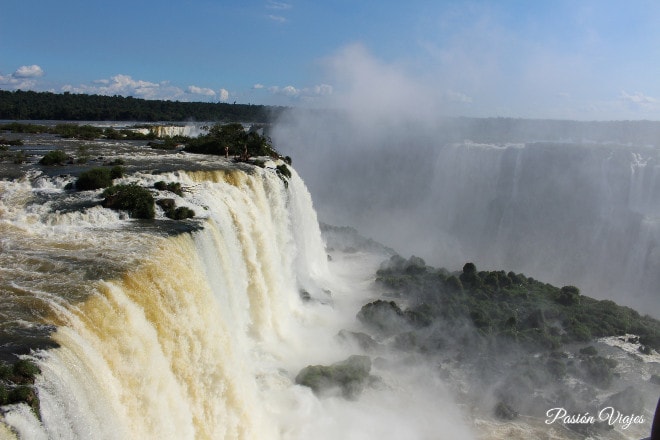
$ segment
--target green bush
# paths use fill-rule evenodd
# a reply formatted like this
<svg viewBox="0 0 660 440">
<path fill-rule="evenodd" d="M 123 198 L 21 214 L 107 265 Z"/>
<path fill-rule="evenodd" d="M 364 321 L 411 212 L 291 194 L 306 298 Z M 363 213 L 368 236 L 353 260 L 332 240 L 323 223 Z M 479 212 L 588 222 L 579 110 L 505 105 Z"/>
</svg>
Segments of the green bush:
<svg viewBox="0 0 660 440">
<path fill-rule="evenodd" d="M 371 364 L 370 357 L 354 355 L 344 361 L 333 364 L 329 366 L 318 365 L 314 366 L 308 366 L 299 372 L 295 379 L 295 383 L 305 386 L 310 387 L 316 394 L 332 388 L 338 388 L 342 391 L 342 395 L 346 398 L 352 399 L 357 397 L 365 387 L 366 383 L 370 376 Z"/>
<path fill-rule="evenodd" d="M 287 178 L 291 178 L 291 172 L 287 166 L 288 165 L 283 164 L 276 166 L 277 171 L 280 175 L 285 177 Z"/>
<path fill-rule="evenodd" d="M 19 377 L 23 379 L 22 382 L 28 382 L 32 383 L 34 381 L 34 377 L 41 372 L 38 366 L 29 360 L 21 359 L 16 362 L 13 366 L 12 370 L 14 375 Z"/>
<path fill-rule="evenodd" d="M 12 374 L 12 367 L 8 364 L 4 362 L 0 361 L 0 380 L 5 380 L 9 379 Z"/>
<path fill-rule="evenodd" d="M 89 125 L 82 125 L 67 123 L 62 124 L 57 124 L 52 130 L 53 133 L 65 138 L 71 138 L 91 140 L 101 137 L 103 133 L 103 129 Z"/>
<path fill-rule="evenodd" d="M 183 196 L 183 190 L 179 182 L 173 182 L 167 183 L 163 181 L 159 181 L 154 184 L 154 188 L 160 191 L 169 191 L 174 193 L 180 196 Z"/>
<path fill-rule="evenodd" d="M 10 131 L 14 133 L 25 133 L 34 134 L 45 133 L 49 131 L 48 127 L 41 125 L 25 123 L 13 122 L 6 124 L 0 126 L 0 130 L 6 130 Z"/>
<path fill-rule="evenodd" d="M 110 177 L 113 179 L 121 178 L 123 177 L 125 172 L 125 168 L 123 166 L 119 165 L 114 165 L 110 170 Z"/>
<path fill-rule="evenodd" d="M 169 218 L 176 220 L 182 220 L 195 217 L 195 211 L 187 207 L 178 207 L 173 210 L 166 210 L 165 215 Z"/>
<path fill-rule="evenodd" d="M 103 194 L 104 197 L 103 206 L 111 209 L 128 211 L 130 217 L 134 218 L 149 219 L 153 219 L 155 216 L 154 198 L 149 190 L 134 184 L 127 185 L 118 185 L 107 188 Z"/>
<path fill-rule="evenodd" d="M 50 166 L 55 165 L 63 165 L 69 161 L 69 157 L 64 151 L 60 150 L 52 150 L 45 154 L 39 162 L 42 165 Z"/>
<path fill-rule="evenodd" d="M 35 413 L 39 415 L 39 400 L 36 392 L 34 388 L 29 386 L 25 386 L 21 385 L 9 391 L 7 398 L 7 403 L 13 404 L 18 403 L 25 403 L 32 408 Z"/>
<path fill-rule="evenodd" d="M 578 288 L 574 286 L 565 286 L 560 289 L 559 294 L 557 298 L 557 302 L 563 305 L 567 306 L 571 306 L 577 304 L 579 304 L 580 300 L 580 292 Z"/>
<path fill-rule="evenodd" d="M 93 190 L 110 187 L 113 181 L 111 170 L 106 168 L 93 168 L 80 174 L 75 185 L 77 189 L 82 191 L 89 190 Z"/>
</svg>

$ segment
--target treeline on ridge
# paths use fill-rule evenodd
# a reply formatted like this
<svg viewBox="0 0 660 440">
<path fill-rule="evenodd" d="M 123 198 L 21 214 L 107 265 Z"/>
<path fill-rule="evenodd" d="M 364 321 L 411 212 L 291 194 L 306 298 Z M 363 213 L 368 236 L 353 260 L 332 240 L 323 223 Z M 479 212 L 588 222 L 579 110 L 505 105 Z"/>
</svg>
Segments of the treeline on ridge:
<svg viewBox="0 0 660 440">
<path fill-rule="evenodd" d="M 283 107 L 245 104 L 239 104 L 150 100 L 130 97 L 77 94 L 68 93 L 58 94 L 49 92 L 17 91 L 0 91 L 0 119 L 17 120 L 123 121 L 143 121 L 147 122 L 196 120 L 201 121 L 250 122 L 269 122 L 285 109 Z"/>
</svg>

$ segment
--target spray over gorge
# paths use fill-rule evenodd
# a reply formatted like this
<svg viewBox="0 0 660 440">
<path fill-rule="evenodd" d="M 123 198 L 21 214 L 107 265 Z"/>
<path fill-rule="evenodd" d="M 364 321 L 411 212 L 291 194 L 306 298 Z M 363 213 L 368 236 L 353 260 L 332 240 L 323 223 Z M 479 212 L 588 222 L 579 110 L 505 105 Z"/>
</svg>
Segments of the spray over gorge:
<svg viewBox="0 0 660 440">
<path fill-rule="evenodd" d="M 366 130 L 360 144 L 375 150 L 359 159 L 344 151 L 345 169 L 326 151 L 317 152 L 320 174 L 310 180 L 338 177 L 332 185 L 347 205 L 334 205 L 320 191 L 321 212 L 338 211 L 320 224 L 309 191 L 297 171 L 298 159 L 279 154 L 259 125 L 223 124 L 182 128 L 144 128 L 66 124 L 37 128 L 28 124 L 7 124 L 0 196 L 2 323 L 0 330 L 0 436 L 12 439 L 166 438 L 225 439 L 379 439 L 640 438 L 648 433 L 660 378 L 660 322 L 625 306 L 592 298 L 570 283 L 546 284 L 542 274 L 523 273 L 510 262 L 458 262 L 466 256 L 450 246 L 463 239 L 460 228 L 437 232 L 423 229 L 422 201 L 411 196 L 427 190 L 439 206 L 462 216 L 465 229 L 478 229 L 470 219 L 499 212 L 502 231 L 508 231 L 506 209 L 471 202 L 466 194 L 448 197 L 432 188 L 447 186 L 464 172 L 472 175 L 470 191 L 485 198 L 501 195 L 509 208 L 524 199 L 528 210 L 542 209 L 518 193 L 540 190 L 546 184 L 524 176 L 537 157 L 526 158 L 526 146 L 449 145 L 440 156 L 416 140 L 406 151 L 435 160 L 408 162 L 397 156 L 397 148 L 377 148 L 365 140 L 381 136 Z M 276 145 L 289 145 L 300 154 L 300 168 L 309 172 L 312 161 L 298 145 L 326 145 L 292 123 L 306 120 L 282 118 L 274 135 L 299 134 Z M 444 242 L 457 259 L 443 268 L 399 250 L 422 243 L 414 233 L 424 233 L 431 245 Z M 364 217 L 352 218 L 370 236 L 391 228 L 380 244 L 341 222 L 356 214 L 354 195 L 363 203 Z M 635 196 L 639 211 L 653 205 L 654 190 Z M 489 193 L 484 186 L 497 170 L 505 177 Z M 348 177 L 362 163 L 362 187 Z M 490 242 L 476 254 L 507 248 Z M 522 222 L 512 228 L 529 235 L 532 228 Z M 406 138 L 398 135 L 387 138 L 393 147 Z M 199 131 L 194 138 L 171 133 Z M 571 148 L 557 150 L 575 160 Z M 377 183 L 384 192 L 367 193 Z M 389 240 L 402 232 L 406 241 Z M 486 241 L 477 234 L 473 247 Z M 532 211 L 537 227 L 546 227 Z M 490 170 L 493 154 L 499 169 Z M 527 253 L 527 238 L 518 247 Z M 474 178 L 473 166 L 485 180 Z"/>
</svg>

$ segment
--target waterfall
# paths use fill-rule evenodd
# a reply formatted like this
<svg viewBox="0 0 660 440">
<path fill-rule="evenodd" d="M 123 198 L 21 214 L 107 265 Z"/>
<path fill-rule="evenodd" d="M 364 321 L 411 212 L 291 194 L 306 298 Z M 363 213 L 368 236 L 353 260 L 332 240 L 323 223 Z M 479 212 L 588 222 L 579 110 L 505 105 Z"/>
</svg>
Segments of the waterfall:
<svg viewBox="0 0 660 440">
<path fill-rule="evenodd" d="M 634 123 L 609 123 L 597 124 L 554 121 L 440 119 L 434 123 L 402 117 L 389 125 L 356 124 L 362 116 L 339 112 L 334 116 L 292 111 L 278 123 L 273 136 L 278 143 L 287 145 L 317 204 L 321 220 L 330 224 L 349 225 L 405 255 L 417 255 L 429 263 L 454 271 L 470 260 L 482 268 L 511 270 L 557 285 L 577 285 L 585 295 L 618 302 L 660 317 L 658 294 L 660 255 L 660 156 L 656 137 L 644 134 Z"/>
<path fill-rule="evenodd" d="M 187 191 L 183 197 L 175 196 L 177 203 L 193 207 L 203 226 L 194 232 L 165 236 L 103 208 L 88 208 L 86 213 L 53 211 L 52 203 L 33 203 L 40 197 L 61 193 L 64 183 L 44 185 L 35 179 L 4 183 L 0 213 L 4 234 L 3 268 L 17 258 L 21 247 L 39 246 L 42 267 L 32 267 L 30 276 L 2 281 L 3 287 L 20 288 L 43 308 L 44 323 L 55 328 L 52 338 L 60 347 L 31 354 L 42 370 L 36 381 L 41 407 L 41 421 L 24 404 L 11 408 L 0 421 L 17 432 L 20 438 L 85 438 L 260 439 L 279 438 L 281 427 L 264 401 L 266 389 L 292 385 L 291 378 L 281 372 L 293 362 L 281 346 L 304 346 L 296 323 L 303 315 L 300 289 L 321 296 L 330 278 L 324 246 L 309 193 L 294 169 L 287 186 L 272 168 L 243 170 L 190 171 L 156 175 L 145 174 L 132 178 L 148 188 L 157 180 L 178 181 Z M 79 255 L 61 278 L 49 281 L 47 270 L 71 256 L 67 246 Z M 115 266 L 114 270 L 93 272 L 96 264 Z M 102 277 L 89 279 L 98 272 Z"/>
</svg>

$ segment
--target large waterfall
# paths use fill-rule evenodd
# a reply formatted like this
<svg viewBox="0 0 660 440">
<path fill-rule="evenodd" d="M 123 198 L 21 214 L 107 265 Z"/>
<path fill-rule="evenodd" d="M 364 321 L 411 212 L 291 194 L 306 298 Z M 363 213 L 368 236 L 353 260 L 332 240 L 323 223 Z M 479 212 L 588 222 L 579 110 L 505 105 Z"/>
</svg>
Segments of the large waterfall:
<svg viewBox="0 0 660 440">
<path fill-rule="evenodd" d="M 294 357 L 280 358 L 287 343 L 294 352 L 301 311 L 300 289 L 322 296 L 329 277 L 326 256 L 309 194 L 295 171 L 286 187 L 276 173 L 255 168 L 251 173 L 242 170 L 192 172 L 139 177 L 144 184 L 163 179 L 178 182 L 190 190 L 183 200 L 205 217 L 201 230 L 169 236 L 151 231 L 98 206 L 84 213 L 53 211 L 51 203 L 35 204 L 35 193 L 57 194 L 65 183 L 42 178 L 2 183 L 3 269 L 8 270 L 2 280 L 2 288 L 16 293 L 14 309 L 23 302 L 39 304 L 45 323 L 30 317 L 9 315 L 18 312 L 7 306 L 7 316 L 30 326 L 50 324 L 56 327 L 52 337 L 60 347 L 35 354 L 42 371 L 37 383 L 43 419 L 39 422 L 27 407 L 19 406 L 6 414 L 3 421 L 17 431 L 21 438 L 245 438 L 278 438 L 280 428 L 262 401 L 264 389 L 287 379 L 278 369 L 297 366 Z M 95 265 L 106 266 L 106 273 L 95 280 Z M 21 271 L 21 275 L 9 277 L 9 272 Z"/>
<path fill-rule="evenodd" d="M 6 293 L 3 306 L 4 356 L 17 352 L 37 363 L 42 372 L 36 379 L 40 417 L 25 404 L 7 406 L 0 417 L 0 438 L 41 439 L 241 439 L 432 438 L 438 431 L 464 438 L 471 436 L 442 382 L 408 365 L 404 377 L 387 368 L 379 372 L 385 382 L 352 402 L 339 397 L 317 398 L 310 389 L 293 383 L 297 372 L 308 364 L 331 364 L 361 351 L 355 345 L 337 338 L 339 330 L 356 328 L 355 314 L 372 293 L 373 273 L 384 256 L 352 252 L 344 254 L 325 249 L 309 192 L 295 171 L 285 180 L 271 167 L 229 166 L 219 158 L 220 166 L 161 174 L 137 173 L 122 180 L 151 188 L 157 180 L 181 183 L 184 195 L 165 194 L 196 211 L 196 219 L 180 225 L 158 213 L 155 222 L 128 219 L 124 214 L 97 206 L 99 192 L 73 193 L 63 190 L 70 178 L 28 174 L 23 179 L 0 182 L 1 269 L 0 288 Z"/>
</svg>

